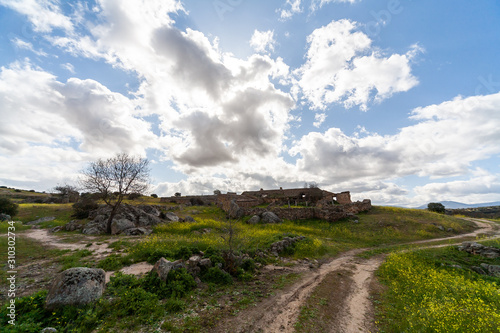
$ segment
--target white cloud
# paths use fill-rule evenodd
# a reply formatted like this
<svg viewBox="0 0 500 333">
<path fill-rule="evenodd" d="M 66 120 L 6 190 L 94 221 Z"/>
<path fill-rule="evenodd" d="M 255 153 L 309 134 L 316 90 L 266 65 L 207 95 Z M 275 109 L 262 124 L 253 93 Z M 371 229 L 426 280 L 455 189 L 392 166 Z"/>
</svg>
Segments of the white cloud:
<svg viewBox="0 0 500 333">
<path fill-rule="evenodd" d="M 382 136 L 375 133 L 357 133 L 351 137 L 343 133 L 340 129 L 332 128 L 323 133 L 309 133 L 296 142 L 289 152 L 294 156 L 300 155 L 296 165 L 300 174 L 307 173 L 321 178 L 318 182 L 335 183 L 358 180 L 369 181 L 377 181 L 417 174 L 422 177 L 440 178 L 467 175 L 473 162 L 483 160 L 500 153 L 500 133 L 497 129 L 500 125 L 500 115 L 497 111 L 500 107 L 500 93 L 490 95 L 465 98 L 459 97 L 451 101 L 416 109 L 412 113 L 411 118 L 419 121 L 417 124 L 402 128 L 397 134 Z"/>
<path fill-rule="evenodd" d="M 362 0 L 312 0 L 311 3 L 311 11 L 314 11 L 320 9 L 325 5 L 331 3 L 348 3 L 353 4 L 357 2 L 359 2 Z"/>
<path fill-rule="evenodd" d="M 281 7 L 278 11 L 280 14 L 280 20 L 285 21 L 292 18 L 294 14 L 300 13 L 304 10 L 301 7 L 301 0 L 286 0 L 285 4 L 284 5 L 282 9 Z"/>
<path fill-rule="evenodd" d="M 313 123 L 313 127 L 314 126 L 318 128 L 323 124 L 326 119 L 327 115 L 324 113 L 319 113 L 315 114 L 315 120 L 317 120 Z"/>
<path fill-rule="evenodd" d="M 23 64 L 16 62 L 8 68 L 2 67 L 0 73 L 0 114 L 3 121 L 0 124 L 0 153 L 16 155 L 29 150 L 33 145 L 55 147 L 60 143 L 65 143 L 75 140 L 82 151 L 97 154 L 113 154 L 121 151 L 145 155 L 146 147 L 154 145 L 154 136 L 149 130 L 149 124 L 135 117 L 135 103 L 122 95 L 110 91 L 96 81 L 71 78 L 65 83 L 57 81 L 56 77 L 38 68 L 34 68 L 28 63 Z M 14 126 L 10 124 L 22 124 L 22 126 Z"/>
<path fill-rule="evenodd" d="M 75 73 L 75 69 L 73 65 L 70 63 L 64 63 L 66 64 L 61 64 L 61 66 L 62 68 L 67 70 L 68 71 L 73 74 Z"/>
<path fill-rule="evenodd" d="M 24 41 L 19 38 L 15 37 L 12 41 L 16 47 L 20 49 L 24 49 L 32 52 L 36 54 L 37 55 L 46 57 L 47 56 L 47 52 L 35 50 L 32 44 L 28 42 Z"/>
<path fill-rule="evenodd" d="M 326 26 L 316 29 L 308 38 L 309 48 L 306 56 L 307 62 L 294 72 L 298 78 L 297 85 L 301 88 L 305 98 L 309 101 L 312 107 L 318 109 L 325 109 L 330 103 L 341 103 L 348 109 L 358 104 L 362 110 L 366 110 L 371 101 L 379 102 L 390 97 L 395 93 L 407 91 L 418 84 L 418 80 L 411 74 L 410 62 L 421 49 L 416 45 L 412 46 L 411 50 L 405 55 L 396 54 L 386 57 L 372 47 L 370 38 L 360 31 L 356 31 L 356 23 L 348 20 L 333 21 Z"/>
<path fill-rule="evenodd" d="M 261 31 L 255 30 L 250 41 L 250 45 L 254 48 L 255 51 L 261 53 L 273 52 L 276 41 L 274 37 L 274 31 L 270 30 L 266 31 Z"/>
<path fill-rule="evenodd" d="M 476 203 L 487 202 L 495 200 L 500 200 L 500 174 L 492 174 L 480 168 L 473 171 L 470 179 L 452 181 L 441 183 L 429 183 L 425 185 L 415 187 L 415 191 L 420 202 L 443 201 L 457 201 L 467 203 Z"/>
<path fill-rule="evenodd" d="M 59 28 L 69 32 L 73 31 L 74 28 L 70 18 L 64 15 L 59 7 L 59 1 L 53 0 L 0 0 L 0 5 L 8 7 L 22 14 L 27 16 L 28 20 L 33 24 L 35 32 L 51 32 L 53 28 Z"/>
</svg>

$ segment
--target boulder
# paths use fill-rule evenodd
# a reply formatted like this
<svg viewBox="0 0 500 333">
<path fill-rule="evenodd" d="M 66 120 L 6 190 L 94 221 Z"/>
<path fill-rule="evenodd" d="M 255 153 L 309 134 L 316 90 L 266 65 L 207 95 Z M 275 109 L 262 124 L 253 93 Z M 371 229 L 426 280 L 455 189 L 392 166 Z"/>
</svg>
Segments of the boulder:
<svg viewBox="0 0 500 333">
<path fill-rule="evenodd" d="M 230 207 L 228 213 L 230 218 L 234 219 L 238 219 L 244 216 L 245 213 L 243 209 L 239 207 L 239 206 L 233 198 L 230 203 Z"/>
<path fill-rule="evenodd" d="M 127 229 L 142 228 L 148 228 L 161 223 L 165 222 L 155 214 L 160 214 L 156 208 L 148 206 L 142 206 L 138 207 L 130 205 L 124 204 L 119 207 L 119 208 L 114 217 L 111 227 L 111 234 L 118 234 L 125 233 Z M 92 220 L 83 228 L 82 233 L 87 234 L 102 234 L 106 233 L 108 220 L 111 213 L 111 207 L 103 206 L 92 212 L 89 216 Z M 152 214 L 145 211 L 147 211 L 154 213 Z"/>
<path fill-rule="evenodd" d="M 247 222 L 249 224 L 256 224 L 260 223 L 261 219 L 258 215 L 255 215 L 251 217 Z"/>
<path fill-rule="evenodd" d="M 161 212 L 155 207 L 147 205 L 141 205 L 137 207 L 148 214 L 158 217 L 160 216 Z"/>
<path fill-rule="evenodd" d="M 136 225 L 135 225 L 134 221 L 131 220 L 126 218 L 114 218 L 111 225 L 111 234 L 114 235 L 119 234 L 129 229 L 135 228 Z"/>
<path fill-rule="evenodd" d="M 151 231 L 153 230 L 142 227 L 138 227 L 140 228 L 131 228 L 124 231 L 124 234 L 128 236 L 145 235 L 149 235 L 153 232 Z"/>
<path fill-rule="evenodd" d="M 0 216 L 0 221 L 10 221 L 12 220 L 11 216 L 7 214 L 1 213 Z"/>
<path fill-rule="evenodd" d="M 43 217 L 36 220 L 25 223 L 25 225 L 35 225 L 43 222 L 47 222 L 52 221 L 56 219 L 54 216 L 49 216 L 51 217 Z"/>
<path fill-rule="evenodd" d="M 175 214 L 171 212 L 168 212 L 164 215 L 166 215 L 165 220 L 172 222 L 177 222 L 179 221 L 179 217 Z"/>
<path fill-rule="evenodd" d="M 488 247 L 478 243 L 469 241 L 467 242 L 463 242 L 462 245 L 458 246 L 458 250 L 467 252 L 471 254 L 479 255 L 492 259 L 499 257 L 500 257 L 500 249 L 493 247 Z"/>
<path fill-rule="evenodd" d="M 275 213 L 267 211 L 267 212 L 262 213 L 261 223 L 269 224 L 270 223 L 281 223 L 282 221 Z"/>
<path fill-rule="evenodd" d="M 184 219 L 184 222 L 196 222 L 194 218 L 190 216 L 186 216 Z"/>
<path fill-rule="evenodd" d="M 72 220 L 65 225 L 64 225 L 63 229 L 67 231 L 72 231 L 81 230 L 84 228 L 84 224 L 80 223 L 82 222 L 78 220 Z"/>
<path fill-rule="evenodd" d="M 271 245 L 269 250 L 271 254 L 277 256 L 282 252 L 283 252 L 288 248 L 292 246 L 297 242 L 302 240 L 306 238 L 303 236 L 292 237 L 285 237 L 280 241 L 276 242 L 272 244 Z"/>
<path fill-rule="evenodd" d="M 489 275 L 495 277 L 500 277 L 500 265 L 491 265 L 483 263 L 479 266 Z"/>
<path fill-rule="evenodd" d="M 45 307 L 49 310 L 70 305 L 80 306 L 93 302 L 102 296 L 105 286 L 105 274 L 104 270 L 84 267 L 79 267 L 66 270 L 56 276 L 49 289 L 46 299 Z"/>
<path fill-rule="evenodd" d="M 40 330 L 40 333 L 57 333 L 57 329 L 50 327 L 46 327 L 48 328 L 44 328 L 41 332 Z"/>
<path fill-rule="evenodd" d="M 186 268 L 186 266 L 182 260 L 178 260 L 173 262 L 171 262 L 162 257 L 155 264 L 151 272 L 153 272 L 157 273 L 160 280 L 165 281 L 167 280 L 169 272 L 174 269 Z"/>
</svg>

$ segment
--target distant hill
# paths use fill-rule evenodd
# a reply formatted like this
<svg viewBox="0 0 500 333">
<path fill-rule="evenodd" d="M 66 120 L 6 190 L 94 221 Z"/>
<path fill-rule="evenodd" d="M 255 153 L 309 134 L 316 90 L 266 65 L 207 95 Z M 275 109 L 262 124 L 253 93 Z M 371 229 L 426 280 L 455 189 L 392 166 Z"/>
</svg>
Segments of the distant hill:
<svg viewBox="0 0 500 333">
<path fill-rule="evenodd" d="M 500 206 L 500 201 L 494 202 L 485 203 L 467 204 L 462 203 L 453 201 L 436 201 L 434 202 L 439 202 L 444 205 L 446 209 L 459 209 L 472 208 L 485 207 L 496 206 Z M 417 209 L 427 209 L 427 204 L 424 204 L 424 205 L 417 207 Z"/>
</svg>

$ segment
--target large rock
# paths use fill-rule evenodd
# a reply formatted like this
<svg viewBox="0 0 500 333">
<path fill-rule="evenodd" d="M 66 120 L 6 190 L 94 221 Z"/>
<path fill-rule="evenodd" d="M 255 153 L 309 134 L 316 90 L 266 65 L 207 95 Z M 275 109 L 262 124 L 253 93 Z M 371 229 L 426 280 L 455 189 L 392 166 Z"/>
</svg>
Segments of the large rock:
<svg viewBox="0 0 500 333">
<path fill-rule="evenodd" d="M 260 223 L 261 219 L 258 215 L 255 215 L 251 217 L 247 222 L 249 224 L 256 224 Z"/>
<path fill-rule="evenodd" d="M 472 254 L 480 255 L 484 257 L 493 259 L 499 257 L 500 257 L 500 249 L 493 247 L 488 247 L 478 243 L 469 241 L 467 242 L 463 242 L 462 245 L 458 246 L 459 251 L 464 251 L 469 253 Z"/>
<path fill-rule="evenodd" d="M 245 213 L 243 209 L 239 207 L 235 200 L 231 200 L 230 204 L 230 208 L 228 212 L 230 218 L 234 219 L 238 219 L 244 216 Z"/>
<path fill-rule="evenodd" d="M 297 242 L 302 240 L 306 238 L 303 236 L 298 236 L 296 237 L 285 237 L 280 241 L 276 242 L 272 244 L 271 245 L 269 250 L 271 254 L 277 256 L 288 248 L 292 246 Z"/>
<path fill-rule="evenodd" d="M 160 280 L 165 281 L 167 280 L 168 274 L 171 270 L 173 270 L 183 268 L 187 268 L 182 260 L 178 260 L 173 262 L 171 262 L 162 257 L 155 264 L 151 272 L 153 272 L 157 273 Z"/>
<path fill-rule="evenodd" d="M 500 265 L 491 265 L 483 263 L 481 264 L 481 268 L 486 271 L 488 275 L 495 277 L 500 277 Z"/>
<path fill-rule="evenodd" d="M 124 204 L 120 206 L 113 219 L 111 226 L 111 234 L 119 234 L 126 233 L 128 229 L 144 228 L 148 229 L 153 226 L 165 222 L 156 215 L 158 212 L 156 208 L 145 206 L 138 207 Z M 106 233 L 108 220 L 111 213 L 111 208 L 107 206 L 103 206 L 92 212 L 89 216 L 92 220 L 83 228 L 82 233 L 87 234 L 102 234 Z M 152 215 L 144 210 L 146 210 L 153 213 Z"/>
<path fill-rule="evenodd" d="M 282 221 L 275 213 L 271 212 L 265 212 L 263 213 L 262 214 L 261 223 L 281 223 Z"/>
<path fill-rule="evenodd" d="M 179 217 L 175 214 L 171 212 L 168 212 L 164 215 L 166 215 L 165 220 L 172 222 L 177 222 L 179 221 Z"/>
<path fill-rule="evenodd" d="M 57 218 L 52 216 L 50 217 L 43 217 L 36 220 L 25 223 L 25 225 L 35 225 L 43 222 L 47 222 L 52 221 L 56 219 Z"/>
<path fill-rule="evenodd" d="M 63 229 L 67 231 L 72 231 L 81 230 L 84 228 L 84 224 L 81 221 L 77 220 L 72 220 L 65 225 L 64 225 Z"/>
<path fill-rule="evenodd" d="M 70 305 L 80 306 L 81 305 L 85 305 L 94 301 L 101 297 L 105 287 L 105 274 L 104 270 L 84 267 L 79 267 L 77 268 L 70 268 L 57 275 L 51 285 L 46 300 L 45 308 L 49 310 Z"/>
<path fill-rule="evenodd" d="M 10 215 L 2 213 L 0 215 L 0 221 L 10 221 L 12 220 Z"/>
</svg>

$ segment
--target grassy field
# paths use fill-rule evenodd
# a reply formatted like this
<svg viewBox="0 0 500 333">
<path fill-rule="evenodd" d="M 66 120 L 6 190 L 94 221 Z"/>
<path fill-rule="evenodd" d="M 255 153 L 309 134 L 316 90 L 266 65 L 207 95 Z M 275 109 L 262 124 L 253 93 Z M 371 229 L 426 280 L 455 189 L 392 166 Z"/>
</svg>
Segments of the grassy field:
<svg viewBox="0 0 500 333">
<path fill-rule="evenodd" d="M 384 250 L 405 242 L 450 236 L 471 231 L 475 228 L 472 223 L 455 218 L 425 211 L 386 207 L 374 207 L 370 212 L 359 214 L 357 223 L 348 219 L 333 223 L 317 220 L 285 221 L 279 224 L 249 225 L 243 221 L 227 221 L 223 211 L 213 206 L 188 206 L 176 207 L 172 203 L 160 204 L 158 199 L 145 197 L 128 203 L 160 205 L 182 217 L 189 215 L 195 218 L 196 222 L 187 223 L 179 222 L 159 225 L 154 228 L 152 235 L 133 242 L 127 238 L 114 242 L 110 247 L 118 252 L 95 261 L 92 252 L 85 249 L 73 252 L 43 249 L 38 243 L 18 238 L 18 257 L 21 262 L 43 259 L 52 260 L 60 270 L 77 266 L 100 267 L 108 271 L 115 270 L 135 262 L 146 261 L 154 264 L 161 256 L 170 260 L 185 259 L 201 250 L 215 263 L 224 262 L 222 255 L 230 248 L 241 254 L 248 254 L 252 259 L 228 277 L 218 270 L 203 273 L 201 288 L 193 288 L 188 278 L 180 276 L 176 286 L 164 285 L 147 278 L 138 279 L 132 276 L 119 277 L 97 304 L 81 308 L 68 308 L 52 314 L 41 309 L 45 296 L 44 291 L 19 299 L 20 309 L 19 323 L 26 332 L 37 332 L 45 326 L 52 326 L 64 331 L 87 332 L 98 331 L 113 331 L 112 327 L 121 327 L 119 331 L 135 331 L 141 327 L 152 330 L 159 329 L 175 332 L 206 332 L 222 318 L 235 315 L 242 309 L 256 304 L 260 300 L 287 286 L 298 278 L 297 274 L 283 276 L 278 273 L 264 274 L 255 269 L 256 265 L 269 263 L 283 264 L 274 256 L 262 257 L 258 255 L 272 244 L 286 236 L 306 236 L 305 240 L 301 241 L 280 256 L 292 259 L 326 259 L 353 248 L 375 247 Z M 17 219 L 25 223 L 44 216 L 55 216 L 55 221 L 41 223 L 44 229 L 71 221 L 71 204 L 21 204 Z M 0 243 L 0 261 L 5 263 L 7 244 L 2 236 Z M 300 330 L 307 331 L 307 322 L 315 313 L 303 313 Z M 62 234 L 73 239 L 79 237 L 77 232 Z M 0 313 L 0 326 L 5 323 L 4 309 Z M 0 275 L 5 273 L 7 267 L 0 263 Z M 318 296 L 318 306 L 327 301 Z M 172 290 L 179 287 L 182 292 L 172 294 Z M 15 229 L 21 231 L 23 227 L 19 224 Z M 229 231 L 235 235 L 229 241 Z M 0 232 L 6 230 L 2 222 Z"/>
<path fill-rule="evenodd" d="M 496 265 L 500 265 L 500 259 L 490 259 L 458 251 L 457 246 L 391 254 L 379 270 L 380 278 L 387 288 L 378 307 L 378 314 L 377 323 L 383 332 L 499 332 L 500 322 L 500 279 L 475 273 L 470 268 L 484 263 Z M 485 244 L 500 248 L 500 240 L 485 242 Z"/>
</svg>

